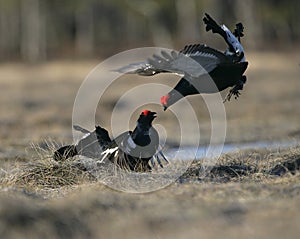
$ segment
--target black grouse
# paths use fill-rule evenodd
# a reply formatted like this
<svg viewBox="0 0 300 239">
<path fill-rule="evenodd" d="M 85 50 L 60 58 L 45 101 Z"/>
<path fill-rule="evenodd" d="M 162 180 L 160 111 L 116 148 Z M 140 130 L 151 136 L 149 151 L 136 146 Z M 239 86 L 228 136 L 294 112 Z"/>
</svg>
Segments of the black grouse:
<svg viewBox="0 0 300 239">
<path fill-rule="evenodd" d="M 149 165 L 155 166 L 156 162 L 163 168 L 162 160 L 169 162 L 159 149 L 159 136 L 157 130 L 152 126 L 152 122 L 156 117 L 156 113 L 145 109 L 140 115 L 137 121 L 137 124 L 134 130 L 125 132 L 120 135 L 113 140 L 111 140 L 107 131 L 99 126 L 92 132 L 89 131 L 79 126 L 74 126 L 74 129 L 82 132 L 86 134 L 79 142 L 73 145 L 67 145 L 62 147 L 55 151 L 53 156 L 54 160 L 63 160 L 78 155 L 82 155 L 91 158 L 100 159 L 101 162 L 108 160 L 124 169 L 139 172 L 144 172 L 151 171 L 152 167 Z"/>
<path fill-rule="evenodd" d="M 233 94 L 237 100 L 240 94 L 239 90 L 242 90 L 247 78 L 243 75 L 247 68 L 248 64 L 246 60 L 244 50 L 241 44 L 240 39 L 243 35 L 244 26 L 240 23 L 236 24 L 236 28 L 233 33 L 224 25 L 220 26 L 206 13 L 203 20 L 206 25 L 206 31 L 212 30 L 213 33 L 217 33 L 221 35 L 229 46 L 227 50 L 223 53 L 219 51 L 202 44 L 187 45 L 179 53 L 175 51 L 161 51 L 159 55 L 155 54 L 145 62 L 139 63 L 134 63 L 116 70 L 122 73 L 132 73 L 147 76 L 151 76 L 160 73 L 175 73 L 183 76 L 176 86 L 166 95 L 160 98 L 165 111 L 170 106 L 185 96 L 203 93 L 215 93 L 223 90 L 229 87 L 233 87 L 223 101 L 230 100 Z"/>
</svg>

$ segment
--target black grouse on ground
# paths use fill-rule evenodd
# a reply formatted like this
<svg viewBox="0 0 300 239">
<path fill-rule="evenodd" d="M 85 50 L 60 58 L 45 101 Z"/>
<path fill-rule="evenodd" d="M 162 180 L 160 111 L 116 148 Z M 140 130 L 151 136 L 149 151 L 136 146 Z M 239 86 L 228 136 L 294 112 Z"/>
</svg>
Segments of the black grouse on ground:
<svg viewBox="0 0 300 239">
<path fill-rule="evenodd" d="M 247 78 L 243 75 L 247 68 L 248 64 L 246 61 L 244 50 L 239 40 L 243 35 L 244 26 L 240 23 L 236 24 L 236 28 L 233 33 L 224 25 L 220 26 L 206 13 L 203 20 L 206 25 L 206 30 L 220 34 L 225 40 L 229 47 L 224 53 L 202 44 L 188 45 L 180 52 L 172 51 L 161 51 L 160 55 L 154 55 L 145 62 L 131 64 L 116 70 L 122 73 L 132 73 L 147 76 L 151 76 L 160 73 L 166 72 L 179 74 L 183 77 L 173 89 L 166 95 L 160 98 L 165 111 L 170 106 L 185 96 L 203 93 L 215 93 L 223 90 L 229 87 L 233 87 L 226 97 L 224 101 L 229 101 L 233 94 L 237 99 L 240 95 L 239 90 L 242 90 Z"/>
<path fill-rule="evenodd" d="M 124 132 L 113 140 L 111 140 L 107 131 L 99 126 L 92 132 L 89 131 L 78 126 L 74 126 L 74 129 L 82 132 L 86 134 L 77 144 L 64 146 L 55 151 L 53 156 L 54 160 L 61 160 L 78 155 L 82 155 L 90 158 L 94 158 L 101 161 L 108 160 L 124 169 L 140 172 L 144 172 L 151 171 L 152 167 L 150 165 L 154 166 L 157 162 L 162 168 L 163 166 L 162 160 L 168 163 L 168 161 L 159 149 L 159 137 L 158 133 L 152 125 L 152 121 L 156 118 L 156 113 L 145 109 L 140 115 L 135 128 L 133 131 Z"/>
</svg>

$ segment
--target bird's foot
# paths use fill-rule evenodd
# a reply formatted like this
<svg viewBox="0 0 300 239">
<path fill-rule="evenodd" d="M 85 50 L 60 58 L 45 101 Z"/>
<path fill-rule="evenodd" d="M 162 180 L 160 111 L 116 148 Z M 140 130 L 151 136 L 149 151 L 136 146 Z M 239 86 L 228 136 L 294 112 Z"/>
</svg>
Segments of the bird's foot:
<svg viewBox="0 0 300 239">
<path fill-rule="evenodd" d="M 236 100 L 237 100 L 241 94 L 241 93 L 238 91 L 243 90 L 243 84 L 239 84 L 237 85 L 231 89 L 225 98 L 223 102 L 224 104 L 227 100 L 229 102 L 231 99 L 233 95 Z"/>
</svg>

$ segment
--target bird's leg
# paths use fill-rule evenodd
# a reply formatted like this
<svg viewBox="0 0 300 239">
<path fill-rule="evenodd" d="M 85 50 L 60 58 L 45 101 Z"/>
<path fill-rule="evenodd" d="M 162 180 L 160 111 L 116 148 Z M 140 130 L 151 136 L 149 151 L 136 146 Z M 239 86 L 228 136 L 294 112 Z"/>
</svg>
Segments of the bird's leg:
<svg viewBox="0 0 300 239">
<path fill-rule="evenodd" d="M 240 80 L 239 81 L 229 92 L 225 98 L 223 102 L 224 104 L 227 100 L 228 102 L 230 101 L 232 96 L 234 95 L 236 100 L 237 99 L 238 99 L 241 94 L 241 93 L 238 91 L 243 90 L 243 86 L 246 82 L 246 76 L 242 76 L 242 79 Z"/>
<path fill-rule="evenodd" d="M 239 99 L 237 98 L 241 95 L 240 94 L 239 90 L 241 90 L 240 85 L 236 85 L 235 87 L 231 89 L 225 98 L 223 102 L 225 103 L 227 101 L 229 102 L 230 101 L 232 96 L 234 95 L 236 100 L 237 99 Z"/>
</svg>

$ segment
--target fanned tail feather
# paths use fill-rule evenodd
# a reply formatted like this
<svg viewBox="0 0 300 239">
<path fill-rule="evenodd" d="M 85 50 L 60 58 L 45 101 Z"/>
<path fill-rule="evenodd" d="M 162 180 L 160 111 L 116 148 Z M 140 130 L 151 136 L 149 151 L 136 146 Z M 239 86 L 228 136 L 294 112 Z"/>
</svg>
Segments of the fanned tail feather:
<svg viewBox="0 0 300 239">
<path fill-rule="evenodd" d="M 169 162 L 165 156 L 162 152 L 161 150 L 159 151 L 154 155 L 153 156 L 150 161 L 152 167 L 155 168 L 156 168 L 157 163 L 160 167 L 160 168 L 164 168 L 164 165 L 169 164 Z M 164 162 L 164 163 L 162 162 L 163 160 Z"/>
<path fill-rule="evenodd" d="M 90 131 L 78 125 L 73 125 L 73 129 L 75 130 L 83 133 L 86 134 L 90 133 Z"/>
</svg>

